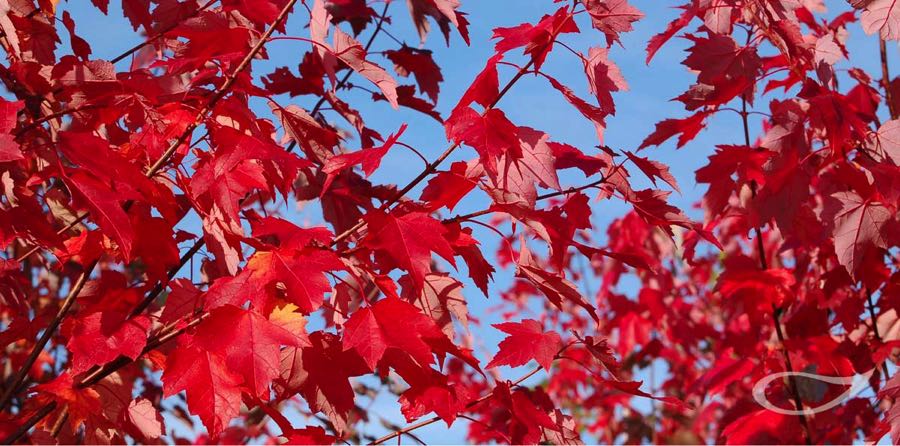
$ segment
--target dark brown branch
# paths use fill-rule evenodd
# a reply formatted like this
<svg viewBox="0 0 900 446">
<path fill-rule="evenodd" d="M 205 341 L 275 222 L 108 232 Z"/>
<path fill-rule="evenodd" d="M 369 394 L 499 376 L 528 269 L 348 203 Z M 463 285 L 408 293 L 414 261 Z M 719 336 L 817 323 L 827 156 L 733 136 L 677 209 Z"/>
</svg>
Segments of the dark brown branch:
<svg viewBox="0 0 900 446">
<path fill-rule="evenodd" d="M 893 95 L 891 89 L 891 80 L 889 72 L 888 58 L 887 54 L 886 43 L 884 39 L 879 39 L 880 60 L 881 64 L 882 78 L 881 83 L 884 90 L 884 96 L 887 103 L 891 119 L 898 119 L 898 112 L 893 101 Z"/>
<path fill-rule="evenodd" d="M 785 363 L 786 370 L 790 373 L 788 377 L 789 388 L 796 410 L 803 411 L 803 405 L 796 378 L 788 349 L 785 342 L 786 338 L 782 329 L 780 317 L 783 312 L 783 308 L 772 305 L 772 317 L 780 347 Z M 768 269 L 767 257 L 760 224 L 754 228 L 760 267 L 763 271 Z M 746 96 L 742 95 L 742 107 L 741 114 L 745 144 L 749 151 L 751 144 L 750 139 Z M 805 414 L 801 413 L 797 415 L 804 432 L 806 444 L 812 444 L 812 433 Z M 755 199 L 757 195 L 757 183 L 751 180 L 750 186 L 752 198 Z"/>
<path fill-rule="evenodd" d="M 110 60 L 111 63 L 115 64 L 136 52 L 151 43 L 155 41 L 181 24 L 183 22 L 176 22 L 151 36 L 142 42 L 136 45 Z M 210 0 L 199 8 L 192 14 L 185 19 L 193 18 L 216 2 L 218 0 Z"/>
<path fill-rule="evenodd" d="M 0 399 L 0 411 L 4 410 L 18 391 L 29 371 L 50 339 L 54 336 L 55 332 L 70 309 L 87 281 L 87 280 L 99 260 L 94 260 L 83 271 L 72 285 L 70 290 L 63 302 L 57 313 L 44 330 L 41 336 L 5 391 Z"/>
<path fill-rule="evenodd" d="M 27 433 L 30 429 L 57 408 L 57 402 L 51 402 L 42 407 L 33 415 L 8 436 L 2 440 L 2 444 L 12 445 L 20 438 Z"/>
<path fill-rule="evenodd" d="M 865 290 L 868 311 L 870 316 L 872 328 L 874 336 L 880 345 L 884 342 L 879 330 L 877 322 L 877 317 L 871 291 L 867 287 Z M 890 379 L 890 373 L 886 361 L 881 363 L 881 367 L 885 380 Z"/>
</svg>

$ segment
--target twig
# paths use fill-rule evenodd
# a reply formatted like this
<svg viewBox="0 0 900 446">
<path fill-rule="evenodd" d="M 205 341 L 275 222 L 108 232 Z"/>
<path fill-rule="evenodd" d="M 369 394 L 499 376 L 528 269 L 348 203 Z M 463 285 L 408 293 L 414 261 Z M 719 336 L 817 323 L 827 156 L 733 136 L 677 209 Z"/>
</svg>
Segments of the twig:
<svg viewBox="0 0 900 446">
<path fill-rule="evenodd" d="M 781 351 L 784 358 L 786 370 L 790 373 L 788 377 L 789 387 L 796 410 L 800 412 L 797 416 L 804 431 L 806 444 L 812 444 L 812 436 L 809 424 L 804 413 L 802 413 L 803 405 L 793 367 L 785 341 L 785 337 L 781 325 L 780 317 L 784 309 L 772 304 L 772 315 L 777 337 L 779 341 Z M 761 270 L 766 271 L 768 268 L 767 258 L 760 225 L 754 227 L 756 237 L 758 256 Z M 750 149 L 750 142 L 746 94 L 741 96 L 742 108 L 740 115 L 742 119 L 744 137 L 747 148 Z M 752 198 L 755 199 L 757 195 L 757 184 L 752 179 L 750 185 Z"/>
<path fill-rule="evenodd" d="M 51 402 L 42 407 L 33 415 L 8 436 L 2 440 L 2 444 L 12 445 L 35 425 L 57 408 L 57 402 Z"/>
<path fill-rule="evenodd" d="M 77 296 L 83 288 L 88 278 L 100 259 L 91 262 L 78 277 L 63 302 L 57 313 L 45 329 L 24 363 L 20 368 L 0 399 L 0 411 L 4 410 L 18 391 L 29 371 L 50 339 L 53 337 L 57 329 L 75 301 Z"/>
<path fill-rule="evenodd" d="M 441 420 L 441 417 L 435 415 L 435 417 L 412 424 L 377 439 L 369 444 L 372 445 L 378 445 L 399 436 L 436 422 Z M 537 367 L 530 372 L 514 381 L 511 387 L 519 384 L 523 382 L 540 371 L 542 367 Z M 489 393 L 467 404 L 465 408 L 466 410 L 471 408 L 480 403 L 489 399 L 493 396 L 493 393 Z"/>
<path fill-rule="evenodd" d="M 136 45 L 110 60 L 111 63 L 115 64 L 139 50 L 145 46 L 155 41 L 181 24 L 182 22 L 179 21 L 174 23 L 143 41 L 142 43 Z M 200 13 L 216 2 L 218 0 L 210 0 L 199 8 L 187 18 L 192 18 Z"/>
<path fill-rule="evenodd" d="M 881 64 L 882 78 L 881 82 L 884 90 L 884 96 L 887 103 L 890 115 L 892 119 L 897 119 L 898 115 L 898 112 L 893 101 L 893 95 L 891 89 L 891 78 L 890 78 L 886 44 L 885 39 L 879 39 L 880 60 Z"/>
<path fill-rule="evenodd" d="M 867 301 L 867 305 L 870 316 L 873 333 L 877 341 L 881 344 L 883 343 L 883 338 L 881 337 L 877 323 L 877 318 L 871 292 L 867 287 L 865 290 Z M 885 380 L 890 380 L 890 375 L 886 360 L 881 363 L 882 370 Z"/>
</svg>

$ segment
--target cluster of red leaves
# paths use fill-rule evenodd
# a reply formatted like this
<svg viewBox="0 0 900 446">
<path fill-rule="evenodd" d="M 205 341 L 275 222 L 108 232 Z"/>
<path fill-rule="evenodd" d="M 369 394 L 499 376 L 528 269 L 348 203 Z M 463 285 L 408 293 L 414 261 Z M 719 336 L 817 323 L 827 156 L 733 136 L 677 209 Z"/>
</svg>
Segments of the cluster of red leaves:
<svg viewBox="0 0 900 446">
<path fill-rule="evenodd" d="M 7 441 L 113 443 L 182 440 L 160 413 L 207 432 L 195 441 L 327 443 L 390 440 L 437 421 L 468 420 L 468 438 L 476 442 L 572 444 L 588 439 L 610 442 L 846 443 L 860 438 L 900 440 L 900 411 L 889 403 L 900 395 L 900 378 L 889 379 L 900 301 L 898 194 L 900 173 L 900 79 L 890 79 L 885 61 L 880 83 L 862 69 L 837 70 L 835 64 L 849 63 L 847 28 L 858 21 L 865 32 L 886 40 L 900 40 L 900 6 L 889 0 L 852 0 L 853 9 L 827 22 L 822 0 L 693 0 L 682 6 L 683 14 L 647 44 L 647 62 L 677 33 L 691 43 L 683 63 L 698 80 L 677 98 L 691 115 L 660 121 L 638 150 L 678 137 L 679 148 L 693 139 L 717 113 L 737 113 L 739 141 L 724 141 L 695 176 L 705 185 L 703 224 L 666 202 L 670 192 L 656 188 L 658 180 L 679 191 L 666 165 L 633 151 L 602 146 L 607 117 L 617 112 L 612 94 L 629 88 L 608 50 L 644 15 L 625 0 L 546 1 L 549 14 L 518 26 L 494 29 L 494 53 L 445 119 L 435 110 L 444 78 L 430 51 L 401 44 L 371 52 L 376 37 L 391 25 L 397 2 L 370 5 L 361 0 L 122 0 L 123 14 L 147 42 L 109 61 L 95 58 L 68 11 L 57 14 L 55 0 L 2 0 L 0 42 L 8 58 L 0 73 L 10 100 L 0 99 L 0 242 L 6 253 L 0 272 L 3 359 L 0 434 Z M 386 107 L 407 107 L 442 123 L 449 146 L 404 186 L 369 181 L 389 153 L 413 148 L 402 142 L 408 125 L 397 123 L 385 137 L 342 97 L 351 88 L 366 89 Z M 873 370 L 874 397 L 856 396 L 834 409 L 809 416 L 783 416 L 758 406 L 750 393 L 758 378 L 785 370 L 844 376 Z M 510 120 L 499 104 L 524 75 L 544 81 L 595 128 L 599 147 L 580 149 Z M 446 40 L 469 40 L 469 19 L 456 0 L 409 0 L 406 6 L 422 43 L 436 24 Z M 487 364 L 479 360 L 469 329 L 482 315 L 468 313 L 464 281 L 498 302 L 510 321 L 493 326 L 506 335 Z M 812 407 L 842 392 L 791 379 L 766 390 L 771 401 L 784 408 Z M 380 415 L 365 408 L 381 394 L 393 394 L 410 426 L 376 439 L 363 425 Z M 253 74 L 253 60 L 267 57 L 265 45 L 278 38 L 306 47 L 297 67 Z M 582 62 L 590 100 L 543 70 L 551 54 L 570 66 Z M 597 243 L 591 214 L 610 200 L 622 200 L 634 209 L 606 228 L 605 244 Z M 325 226 L 299 225 L 266 204 L 306 202 L 320 210 Z M 563 41 L 592 28 L 605 44 L 578 52 Z M 490 256 L 473 234 L 485 226 L 501 236 L 498 252 Z M 662 363 L 667 371 L 658 388 L 647 389 L 638 379 Z M 510 382 L 496 371 L 499 366 L 520 367 L 533 361 L 539 366 Z M 477 194 L 490 206 L 443 218 Z M 515 269 L 515 280 L 503 291 L 492 280 L 498 268 Z M 307 26 L 308 36 L 284 36 L 288 17 Z M 750 112 L 765 115 L 759 139 L 750 140 Z M 653 189 L 633 189 L 630 175 L 639 171 L 653 183 Z M 583 184 L 562 185 L 559 171 L 579 170 Z M 576 282 L 595 275 L 602 286 L 595 295 Z M 750 108 L 780 90 L 765 112 Z M 525 381 L 544 370 L 544 385 L 529 387 Z M 202 281 L 182 269 L 196 261 Z M 108 0 L 93 0 L 93 6 L 108 14 Z M 473 158 L 445 164 L 452 153 Z M 71 48 L 59 48 L 63 31 Z"/>
</svg>

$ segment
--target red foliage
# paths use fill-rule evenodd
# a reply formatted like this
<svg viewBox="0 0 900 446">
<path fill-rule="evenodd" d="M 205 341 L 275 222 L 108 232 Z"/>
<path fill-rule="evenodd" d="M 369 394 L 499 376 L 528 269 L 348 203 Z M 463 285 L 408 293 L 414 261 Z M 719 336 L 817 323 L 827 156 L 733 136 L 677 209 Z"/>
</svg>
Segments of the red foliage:
<svg viewBox="0 0 900 446">
<path fill-rule="evenodd" d="M 900 443 L 900 378 L 895 365 L 900 305 L 900 91 L 889 73 L 886 41 L 900 40 L 900 7 L 892 0 L 850 0 L 847 12 L 826 21 L 821 0 L 694 0 L 680 6 L 681 15 L 646 43 L 648 64 L 676 36 L 688 41 L 683 63 L 697 78 L 678 98 L 687 113 L 662 120 L 636 149 L 603 146 L 607 120 L 630 87 L 609 50 L 645 15 L 626 0 L 546 1 L 548 14 L 517 26 L 494 28 L 492 55 L 468 87 L 444 121 L 436 107 L 446 79 L 433 52 L 401 44 L 391 32 L 405 3 L 352 0 L 123 0 L 121 10 L 131 27 L 147 35 L 145 43 L 109 60 L 98 59 L 69 11 L 56 11 L 58 0 L 0 0 L 0 44 L 8 57 L 0 72 L 7 94 L 0 101 L 0 321 L 3 359 L 0 434 L 5 442 L 48 443 L 200 442 L 383 443 L 435 422 L 465 423 L 472 442 L 844 443 L 887 436 Z M 738 141 L 721 141 L 694 179 L 706 189 L 699 223 L 669 202 L 667 187 L 680 192 L 674 174 L 647 149 L 677 137 L 677 148 L 687 145 L 722 114 L 739 117 Z M 525 75 L 533 75 L 595 127 L 599 150 L 579 148 L 552 138 L 553 129 L 523 127 L 501 101 Z M 401 105 L 442 123 L 449 146 L 437 157 L 426 157 L 403 141 L 414 131 L 401 121 L 376 131 L 350 101 L 349 89 L 365 90 L 388 114 Z M 447 41 L 490 47 L 490 42 L 470 41 L 467 17 L 457 0 L 409 0 L 405 4 L 422 44 L 435 25 Z M 469 284 L 490 298 L 508 321 L 492 325 L 507 336 L 495 345 L 476 342 L 470 332 L 486 316 L 470 310 Z M 881 50 L 882 72 L 870 74 L 852 65 L 846 38 L 859 26 Z M 269 74 L 252 71 L 272 40 L 283 40 L 306 51 Z M 410 425 L 378 438 L 370 423 L 385 415 L 367 408 L 387 394 Z M 376 184 L 384 159 L 402 156 L 415 166 L 414 153 L 427 163 L 398 184 Z M 589 100 L 548 73 L 556 58 L 583 69 Z M 833 377 L 867 376 L 871 391 L 842 397 L 846 387 L 797 377 L 797 371 Z M 594 213 L 612 200 L 634 208 L 605 228 L 595 227 Z M 279 212 L 290 201 L 307 203 L 321 213 L 322 227 Z M 581 34 L 606 45 L 579 50 L 568 43 Z M 532 369 L 513 381 L 499 368 L 527 366 Z M 760 390 L 753 385 L 780 371 L 788 374 Z M 648 178 L 653 189 L 634 189 L 634 174 Z M 383 52 L 371 48 L 378 36 L 394 38 Z M 108 0 L 93 0 L 93 6 L 110 15 Z M 308 28 L 309 37 L 284 34 Z M 514 273 L 509 284 L 493 276 Z"/>
</svg>

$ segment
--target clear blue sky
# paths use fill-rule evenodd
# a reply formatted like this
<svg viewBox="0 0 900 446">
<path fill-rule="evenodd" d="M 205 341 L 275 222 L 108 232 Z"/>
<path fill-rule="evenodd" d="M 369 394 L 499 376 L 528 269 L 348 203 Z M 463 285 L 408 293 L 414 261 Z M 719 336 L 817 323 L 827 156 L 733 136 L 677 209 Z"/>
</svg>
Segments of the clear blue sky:
<svg viewBox="0 0 900 446">
<path fill-rule="evenodd" d="M 608 118 L 605 143 L 616 149 L 634 150 L 661 119 L 686 116 L 681 103 L 669 101 L 693 83 L 695 77 L 680 64 L 687 41 L 675 37 L 657 54 L 650 67 L 644 64 L 647 39 L 664 29 L 681 11 L 672 7 L 682 2 L 654 0 L 630 0 L 647 16 L 635 24 L 635 31 L 622 35 L 622 46 L 614 46 L 610 55 L 628 81 L 631 91 L 614 94 L 618 115 Z M 464 0 L 461 10 L 469 13 L 472 46 L 466 47 L 455 31 L 448 49 L 439 33 L 432 33 L 426 43 L 444 72 L 438 109 L 445 116 L 493 52 L 492 28 L 536 21 L 559 6 L 548 0 Z M 549 133 L 553 140 L 569 143 L 591 154 L 598 142 L 592 126 L 542 79 L 525 76 L 498 105 L 516 125 L 528 125 Z M 682 194 L 673 194 L 670 201 L 696 219 L 702 219 L 702 213 L 692 208 L 706 188 L 695 185 L 693 171 L 703 165 L 716 144 L 743 144 L 738 114 L 723 112 L 711 119 L 707 129 L 683 149 L 676 152 L 673 141 L 641 153 L 668 165 L 681 186 Z M 385 135 L 396 131 L 403 122 L 410 124 L 402 140 L 433 159 L 447 147 L 443 129 L 436 121 L 405 109 L 394 111 L 384 102 L 372 103 L 365 93 L 341 91 L 340 95 L 360 110 L 368 126 Z M 73 13 L 79 34 L 92 44 L 94 58 L 111 58 L 140 40 L 121 15 L 117 2 L 112 2 L 109 17 L 105 17 L 83 0 L 59 4 Z M 479 358 L 490 359 L 501 336 L 487 324 L 498 322 L 498 315 L 485 311 L 500 300 L 493 295 L 488 302 L 470 282 L 465 282 L 470 311 L 481 319 L 485 326 L 474 329 Z M 544 69 L 585 98 L 591 100 L 580 60 L 560 48 L 549 57 Z M 372 179 L 376 182 L 404 184 L 420 170 L 422 162 L 396 145 Z M 253 72 L 255 79 L 284 64 L 295 71 L 300 58 L 309 47 L 305 42 L 281 41 L 269 44 L 270 61 L 254 61 Z M 877 40 L 866 38 L 858 26 L 852 26 L 849 45 L 856 65 L 877 73 Z M 394 1 L 390 8 L 392 34 L 414 46 L 419 42 L 403 1 Z M 603 241 L 607 224 L 630 209 L 618 201 L 595 203 L 594 222 L 597 240 Z M 418 431 L 418 435 L 427 442 L 454 443 L 464 442 L 464 426 L 460 420 L 448 433 L 443 422 Z M 569 46 L 586 53 L 589 47 L 606 45 L 602 34 L 591 29 L 584 15 L 578 18 L 582 34 L 562 37 Z M 313 206 L 299 210 L 292 205 L 288 216 L 300 224 L 321 224 L 317 209 Z M 398 424 L 404 424 L 396 404 L 388 399 L 379 399 L 373 409 Z M 288 35 L 307 37 L 306 12 L 299 9 L 288 22 Z M 481 240 L 488 255 L 495 251 L 497 235 L 475 226 L 477 239 Z M 482 198 L 465 199 L 456 211 L 480 210 L 488 203 Z M 512 271 L 500 271 L 491 289 L 496 292 L 510 284 Z M 398 47 L 394 42 L 381 35 L 372 47 L 373 52 Z M 315 98 L 282 98 L 278 100 L 283 104 L 293 103 L 310 108 Z M 563 187 L 583 184 L 581 175 L 562 175 Z M 848 8 L 844 1 L 830 1 L 829 17 Z M 474 152 L 469 148 L 457 151 L 449 161 L 474 158 Z M 651 186 L 638 172 L 632 172 L 636 188 Z M 528 370 L 523 367 L 515 370 L 504 368 L 503 375 L 512 379 Z M 256 108 L 261 116 L 268 116 L 268 108 L 261 102 Z M 755 104 L 765 112 L 772 96 Z M 509 78 L 511 67 L 501 67 L 501 78 Z M 387 69 L 391 65 L 381 57 L 372 58 Z M 199 234 L 195 219 L 185 226 Z M 522 60 L 517 51 L 507 59 L 517 62 Z M 348 148 L 359 149 L 358 141 L 348 141 Z M 373 432 L 383 431 L 375 418 Z M 637 290 L 619 289 L 629 295 Z M 60 51 L 69 52 L 66 41 Z M 359 37 L 364 41 L 371 30 Z M 532 382 L 541 380 L 540 373 Z"/>
</svg>

